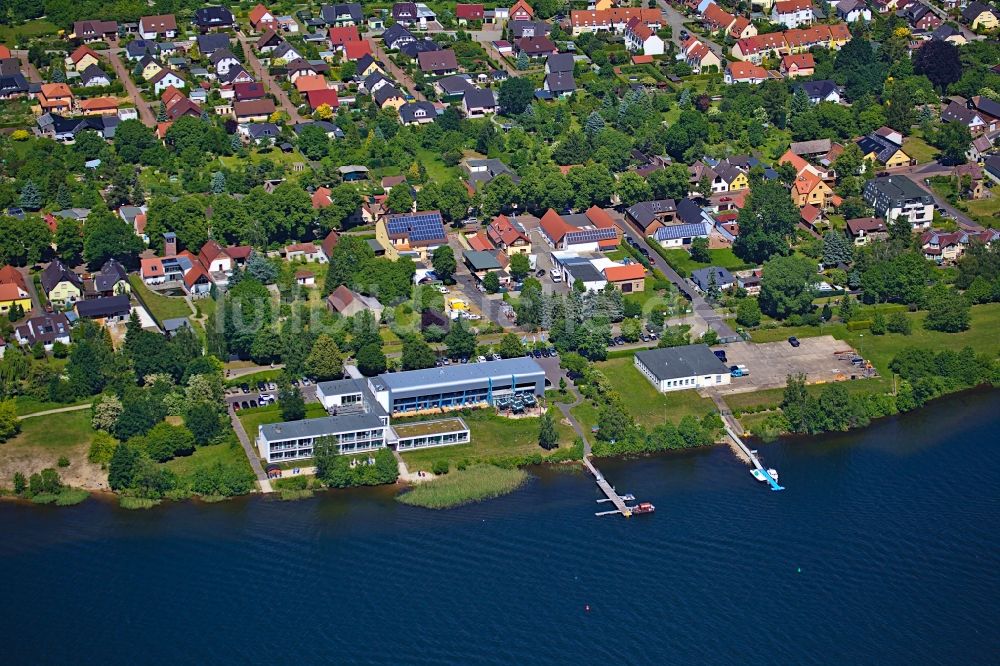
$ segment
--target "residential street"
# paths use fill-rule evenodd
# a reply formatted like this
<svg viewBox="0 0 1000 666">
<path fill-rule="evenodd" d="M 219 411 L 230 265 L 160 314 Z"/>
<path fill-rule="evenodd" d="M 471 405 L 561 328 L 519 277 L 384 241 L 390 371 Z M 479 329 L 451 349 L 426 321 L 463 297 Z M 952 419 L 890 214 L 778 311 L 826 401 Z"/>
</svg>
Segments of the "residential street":
<svg viewBox="0 0 1000 666">
<path fill-rule="evenodd" d="M 667 22 L 672 28 L 672 37 L 673 41 L 680 45 L 681 41 L 679 36 L 682 29 L 685 29 L 684 23 L 689 20 L 686 16 L 673 7 L 667 0 L 657 0 L 659 6 L 663 11 L 666 17 Z M 696 35 L 700 41 L 708 45 L 713 52 L 720 57 L 724 57 L 725 53 L 724 49 L 718 44 L 701 35 Z"/>
<path fill-rule="evenodd" d="M 143 98 L 138 88 L 132 80 L 130 73 L 122 61 L 118 50 L 110 49 L 112 50 L 100 51 L 100 55 L 107 57 L 111 63 L 116 75 L 122 82 L 130 98 L 135 104 L 142 122 L 149 127 L 156 127 L 156 117 L 149 105 Z"/>
<path fill-rule="evenodd" d="M 374 40 L 370 40 L 372 45 L 374 58 L 386 67 L 389 74 L 417 100 L 422 101 L 426 100 L 425 96 L 416 90 L 415 83 L 403 70 L 390 60 L 389 56 L 384 50 L 381 41 Z"/>
<path fill-rule="evenodd" d="M 263 83 L 266 92 L 275 96 L 281 109 L 289 116 L 290 123 L 294 124 L 301 123 L 303 119 L 296 108 L 291 102 L 287 94 L 270 74 L 257 57 L 254 47 L 254 43 L 250 41 L 242 31 L 237 31 L 237 37 L 243 48 L 251 72 L 258 82 Z"/>
</svg>

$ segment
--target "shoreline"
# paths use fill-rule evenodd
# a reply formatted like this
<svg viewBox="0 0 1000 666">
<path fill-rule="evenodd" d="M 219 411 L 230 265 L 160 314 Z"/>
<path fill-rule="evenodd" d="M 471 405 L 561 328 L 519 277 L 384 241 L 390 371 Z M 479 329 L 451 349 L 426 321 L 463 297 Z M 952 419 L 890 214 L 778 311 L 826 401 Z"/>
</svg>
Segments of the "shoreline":
<svg viewBox="0 0 1000 666">
<path fill-rule="evenodd" d="M 829 431 L 815 434 L 795 433 L 781 433 L 776 439 L 769 442 L 755 435 L 748 435 L 745 439 L 758 445 L 773 443 L 779 439 L 799 442 L 807 438 L 812 439 L 828 435 L 839 435 L 866 430 L 886 419 L 918 414 L 927 406 L 938 404 L 942 400 L 956 398 L 965 394 L 990 392 L 999 389 L 987 383 L 938 396 L 930 400 L 917 409 L 872 419 L 866 426 L 845 431 Z M 346 488 L 313 488 L 309 496 L 302 499 L 344 491 L 378 488 L 387 490 L 396 489 L 391 498 L 396 502 L 400 496 L 424 484 L 415 484 L 401 478 L 396 483 L 377 486 L 357 486 Z M 190 502 L 204 504 L 224 504 L 229 501 L 256 497 L 267 497 L 268 493 L 263 493 L 255 487 L 255 491 L 246 494 L 208 499 L 197 494 L 181 499 L 162 498 L 152 506 L 161 506 Z M 633 460 L 672 453 L 705 449 L 721 446 L 732 448 L 725 438 L 707 445 L 630 454 L 620 454 L 593 457 L 602 460 Z M 84 501 L 92 499 L 113 504 L 120 508 L 121 496 L 105 488 L 90 488 L 74 486 L 66 486 L 73 489 L 86 491 L 89 495 Z M 528 464 L 515 468 L 526 471 L 531 467 L 542 466 L 548 469 L 568 469 L 572 466 L 582 470 L 582 460 L 572 459 Z M 66 508 L 55 505 L 35 503 L 29 498 L 11 494 L 0 495 L 0 501 L 36 507 Z M 507 492 L 491 497 L 460 502 L 452 506 L 433 508 L 434 511 L 444 511 L 484 501 L 515 492 L 527 483 L 527 476 L 523 482 Z M 274 501 L 286 501 L 275 495 Z M 738 462 L 746 462 L 737 456 Z"/>
</svg>

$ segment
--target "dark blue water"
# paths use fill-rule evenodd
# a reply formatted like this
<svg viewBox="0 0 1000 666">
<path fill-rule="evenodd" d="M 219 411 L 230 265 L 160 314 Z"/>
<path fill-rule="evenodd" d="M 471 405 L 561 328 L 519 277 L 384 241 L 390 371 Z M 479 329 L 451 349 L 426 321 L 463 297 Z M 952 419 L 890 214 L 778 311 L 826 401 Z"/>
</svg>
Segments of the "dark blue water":
<svg viewBox="0 0 1000 666">
<path fill-rule="evenodd" d="M 655 516 L 594 518 L 596 489 L 583 474 L 542 470 L 522 492 L 488 503 L 443 513 L 400 506 L 385 489 L 334 493 L 304 502 L 285 503 L 257 498 L 216 505 L 179 504 L 131 513 L 94 500 L 69 509 L 0 504 L 0 563 L 5 663 L 173 664 L 177 663 L 554 664 L 772 663 L 783 664 L 995 664 L 1000 653 L 1000 517 L 998 443 L 1000 392 L 957 397 L 857 434 L 776 443 L 761 449 L 788 489 L 780 494 L 766 490 L 723 448 L 623 462 L 601 462 L 602 471 L 620 488 L 657 504 Z"/>
</svg>

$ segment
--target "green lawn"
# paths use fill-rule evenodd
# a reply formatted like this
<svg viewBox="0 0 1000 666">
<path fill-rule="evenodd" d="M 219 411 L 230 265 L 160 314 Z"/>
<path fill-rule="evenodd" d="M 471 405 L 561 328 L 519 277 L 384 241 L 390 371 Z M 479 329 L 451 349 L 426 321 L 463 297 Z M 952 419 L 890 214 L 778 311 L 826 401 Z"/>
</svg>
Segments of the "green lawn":
<svg viewBox="0 0 1000 666">
<path fill-rule="evenodd" d="M 461 460 L 475 461 L 498 457 L 519 456 L 547 453 L 538 446 L 539 418 L 512 419 L 500 416 L 488 409 L 481 409 L 462 416 L 470 430 L 471 443 L 405 452 L 401 454 L 410 469 L 430 471 L 434 461 L 447 460 L 454 466 Z M 557 420 L 557 428 L 560 438 L 560 447 L 569 447 L 577 436 L 571 427 L 560 422 L 563 416 L 554 407 Z M 405 423 L 405 419 L 396 419 L 393 423 Z"/>
<path fill-rule="evenodd" d="M 22 420 L 21 432 L 2 446 L 6 448 L 29 448 L 36 447 L 56 452 L 63 449 L 71 449 L 83 444 L 89 446 L 95 433 L 91 426 L 91 414 L 89 410 L 80 410 L 31 419 Z"/>
<path fill-rule="evenodd" d="M 236 438 L 232 437 L 228 442 L 207 446 L 198 447 L 192 455 L 175 458 L 166 462 L 164 466 L 172 471 L 180 477 L 189 477 L 199 469 L 210 466 L 220 462 L 226 465 L 241 465 L 249 468 L 249 463 L 243 450 Z"/>
<path fill-rule="evenodd" d="M 280 405 L 273 404 L 267 406 L 240 410 L 237 414 L 244 428 L 252 441 L 256 436 L 259 425 L 280 422 L 284 420 L 281 415 Z M 305 419 L 316 418 L 327 416 L 327 412 L 319 402 L 306 404 Z"/>
<path fill-rule="evenodd" d="M 58 27 L 52 23 L 44 19 L 36 19 L 16 26 L 4 25 L 0 25 L 0 41 L 9 47 L 14 48 L 20 38 L 30 38 L 45 35 L 53 35 L 58 31 Z"/>
<path fill-rule="evenodd" d="M 226 380 L 225 387 L 238 387 L 245 383 L 253 385 L 260 381 L 270 382 L 275 381 L 283 374 L 284 370 L 280 368 L 276 369 L 269 369 L 254 373 L 240 376 L 232 379 Z"/>
<path fill-rule="evenodd" d="M 918 163 L 925 163 L 933 161 L 939 153 L 939 150 L 931 146 L 921 138 L 914 136 L 909 136 L 904 139 L 903 147 L 903 151 L 912 158 L 917 160 Z"/>
<path fill-rule="evenodd" d="M 595 364 L 596 369 L 604 373 L 613 387 L 622 397 L 636 423 L 650 428 L 668 421 L 675 423 L 688 414 L 700 418 L 715 409 L 712 399 L 702 397 L 694 390 L 677 391 L 660 394 L 634 366 L 633 357 L 613 359 Z M 588 433 L 597 423 L 598 409 L 588 401 L 582 403 L 571 411 Z"/>
<path fill-rule="evenodd" d="M 970 215 L 983 225 L 992 228 L 1000 227 L 1000 187 L 993 187 L 993 197 L 985 199 L 962 201 L 963 205 Z"/>
<path fill-rule="evenodd" d="M 712 263 L 702 263 L 694 261 L 686 250 L 680 249 L 665 249 L 664 254 L 667 262 L 684 277 L 689 277 L 692 271 L 714 265 L 733 271 L 753 267 L 734 255 L 730 248 L 708 250 L 712 258 Z"/>
<path fill-rule="evenodd" d="M 143 303 L 145 303 L 151 314 L 161 324 L 165 319 L 189 317 L 191 313 L 186 301 L 180 296 L 166 296 L 154 293 L 142 282 L 140 276 L 133 274 L 128 277 L 131 285 Z"/>
</svg>

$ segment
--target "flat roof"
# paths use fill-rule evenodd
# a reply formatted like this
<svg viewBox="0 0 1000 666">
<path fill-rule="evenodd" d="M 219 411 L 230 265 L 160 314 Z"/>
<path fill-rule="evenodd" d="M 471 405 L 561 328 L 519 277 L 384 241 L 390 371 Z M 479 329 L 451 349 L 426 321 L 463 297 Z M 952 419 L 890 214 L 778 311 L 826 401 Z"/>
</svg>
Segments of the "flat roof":
<svg viewBox="0 0 1000 666">
<path fill-rule="evenodd" d="M 453 418 L 397 424 L 391 426 L 399 439 L 409 438 L 465 431 L 469 429 L 461 418 Z"/>
<path fill-rule="evenodd" d="M 317 383 L 317 389 L 327 396 L 343 395 L 345 394 L 363 392 L 367 390 L 367 384 L 362 380 L 351 378 L 344 379 L 325 381 Z"/>
<path fill-rule="evenodd" d="M 384 373 L 371 380 L 373 386 L 380 390 L 409 390 L 420 387 L 433 387 L 477 380 L 484 380 L 497 377 L 540 375 L 544 376 L 544 371 L 538 363 L 526 357 L 520 357 L 488 362 L 461 364 L 393 373 Z"/>
<path fill-rule="evenodd" d="M 319 437 L 328 435 L 380 428 L 384 427 L 381 421 L 376 415 L 369 413 L 353 413 L 303 420 L 260 425 L 260 432 L 267 441 L 275 441 L 313 437 Z"/>
<path fill-rule="evenodd" d="M 653 349 L 637 352 L 635 356 L 659 381 L 721 373 L 729 374 L 728 367 L 704 344 L 697 344 L 677 347 Z"/>
</svg>

